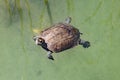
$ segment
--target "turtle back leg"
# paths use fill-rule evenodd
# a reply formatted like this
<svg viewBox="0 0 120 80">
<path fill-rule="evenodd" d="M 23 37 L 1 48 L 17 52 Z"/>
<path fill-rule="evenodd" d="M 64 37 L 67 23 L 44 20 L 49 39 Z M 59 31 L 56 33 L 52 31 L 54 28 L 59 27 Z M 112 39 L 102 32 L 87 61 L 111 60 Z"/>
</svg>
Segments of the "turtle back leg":
<svg viewBox="0 0 120 80">
<path fill-rule="evenodd" d="M 90 46 L 90 42 L 88 41 L 84 41 L 86 40 L 79 39 L 79 44 L 83 46 L 85 48 L 91 47 Z"/>
<path fill-rule="evenodd" d="M 69 24 L 70 22 L 71 24 L 71 19 L 72 21 L 71 17 L 69 17 L 65 19 L 65 23 Z"/>
</svg>

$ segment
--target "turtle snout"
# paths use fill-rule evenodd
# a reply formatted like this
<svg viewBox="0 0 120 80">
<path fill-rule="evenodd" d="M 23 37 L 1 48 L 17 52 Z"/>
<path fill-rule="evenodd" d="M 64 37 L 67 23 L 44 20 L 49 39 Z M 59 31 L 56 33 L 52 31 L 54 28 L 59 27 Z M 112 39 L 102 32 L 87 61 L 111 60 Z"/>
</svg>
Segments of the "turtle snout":
<svg viewBox="0 0 120 80">
<path fill-rule="evenodd" d="M 38 40 L 39 38 L 35 36 L 33 36 L 33 40 L 34 40 L 36 45 L 40 45 L 40 42 Z"/>
<path fill-rule="evenodd" d="M 36 36 L 33 36 L 33 38 L 32 38 L 35 42 L 36 40 Z"/>
</svg>

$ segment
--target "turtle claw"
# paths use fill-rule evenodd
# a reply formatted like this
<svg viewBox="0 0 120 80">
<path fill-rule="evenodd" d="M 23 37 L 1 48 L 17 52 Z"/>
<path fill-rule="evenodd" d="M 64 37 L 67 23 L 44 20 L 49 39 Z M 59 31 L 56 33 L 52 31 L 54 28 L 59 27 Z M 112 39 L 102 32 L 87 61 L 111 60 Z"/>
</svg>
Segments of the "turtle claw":
<svg viewBox="0 0 120 80">
<path fill-rule="evenodd" d="M 52 55 L 47 57 L 49 58 L 47 59 L 54 60 L 53 56 Z"/>
</svg>

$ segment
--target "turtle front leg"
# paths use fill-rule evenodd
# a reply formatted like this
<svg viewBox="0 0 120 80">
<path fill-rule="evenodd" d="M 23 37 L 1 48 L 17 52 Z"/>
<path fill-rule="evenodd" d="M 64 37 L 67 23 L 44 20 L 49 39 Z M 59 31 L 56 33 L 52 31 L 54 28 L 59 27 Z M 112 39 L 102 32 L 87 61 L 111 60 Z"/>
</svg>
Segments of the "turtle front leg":
<svg viewBox="0 0 120 80">
<path fill-rule="evenodd" d="M 52 52 L 50 51 L 48 51 L 47 54 L 48 59 L 54 60 L 53 55 L 52 57 Z"/>
<path fill-rule="evenodd" d="M 85 48 L 91 47 L 90 46 L 90 42 L 89 41 L 81 40 L 80 38 L 79 43 L 79 44 L 83 46 Z"/>
</svg>

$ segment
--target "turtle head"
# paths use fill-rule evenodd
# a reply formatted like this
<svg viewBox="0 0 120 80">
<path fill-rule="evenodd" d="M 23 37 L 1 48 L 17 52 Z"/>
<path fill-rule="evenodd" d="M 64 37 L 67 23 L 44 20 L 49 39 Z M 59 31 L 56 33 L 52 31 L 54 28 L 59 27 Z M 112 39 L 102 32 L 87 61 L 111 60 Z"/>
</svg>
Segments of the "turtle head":
<svg viewBox="0 0 120 80">
<path fill-rule="evenodd" d="M 45 41 L 45 40 L 41 38 L 38 36 L 33 36 L 33 40 L 34 40 L 36 45 L 41 45 L 46 42 Z"/>
</svg>

